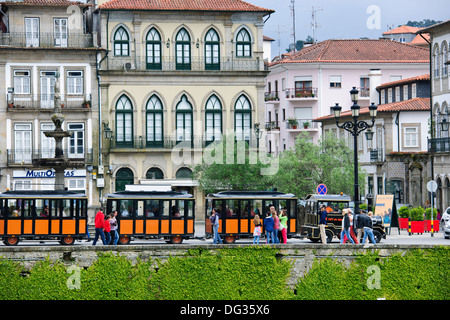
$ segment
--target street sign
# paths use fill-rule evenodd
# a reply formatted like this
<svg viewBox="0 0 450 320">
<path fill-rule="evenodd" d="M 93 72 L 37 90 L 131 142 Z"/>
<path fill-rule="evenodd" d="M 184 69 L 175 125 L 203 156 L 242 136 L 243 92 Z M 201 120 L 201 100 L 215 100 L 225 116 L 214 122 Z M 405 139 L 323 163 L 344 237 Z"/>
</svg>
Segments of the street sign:
<svg viewBox="0 0 450 320">
<path fill-rule="evenodd" d="M 319 184 L 317 187 L 316 192 L 317 190 L 317 194 L 323 195 L 327 194 L 327 188 L 325 184 Z"/>
<path fill-rule="evenodd" d="M 434 192 L 432 193 L 436 192 L 436 191 L 438 187 L 437 183 L 433 180 L 432 180 L 427 183 L 427 190 L 430 192 Z"/>
</svg>

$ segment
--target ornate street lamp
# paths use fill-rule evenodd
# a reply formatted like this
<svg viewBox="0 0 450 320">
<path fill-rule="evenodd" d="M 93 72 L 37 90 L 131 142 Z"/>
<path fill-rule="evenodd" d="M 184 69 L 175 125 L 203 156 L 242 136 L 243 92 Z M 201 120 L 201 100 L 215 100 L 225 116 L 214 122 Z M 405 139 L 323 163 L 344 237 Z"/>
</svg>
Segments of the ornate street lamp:
<svg viewBox="0 0 450 320">
<path fill-rule="evenodd" d="M 446 122 L 448 121 L 444 118 L 443 118 L 441 123 L 440 124 L 442 133 L 443 132 L 449 131 L 449 122 Z"/>
<path fill-rule="evenodd" d="M 357 138 L 360 133 L 365 130 L 373 127 L 375 123 L 375 118 L 377 114 L 377 107 L 373 102 L 369 108 L 369 114 L 372 120 L 371 124 L 361 120 L 357 121 L 360 114 L 360 106 L 357 104 L 359 92 L 354 86 L 350 93 L 353 104 L 351 107 L 353 121 L 345 121 L 342 125 L 339 124 L 339 120 L 341 113 L 342 108 L 337 103 L 333 108 L 334 115 L 336 120 L 336 124 L 338 128 L 344 129 L 352 134 L 354 138 L 354 192 L 355 214 L 359 214 L 359 208 L 360 200 L 359 193 L 358 170 L 358 147 Z M 366 133 L 366 139 L 370 141 L 373 137 L 373 133 L 370 129 Z"/>
</svg>

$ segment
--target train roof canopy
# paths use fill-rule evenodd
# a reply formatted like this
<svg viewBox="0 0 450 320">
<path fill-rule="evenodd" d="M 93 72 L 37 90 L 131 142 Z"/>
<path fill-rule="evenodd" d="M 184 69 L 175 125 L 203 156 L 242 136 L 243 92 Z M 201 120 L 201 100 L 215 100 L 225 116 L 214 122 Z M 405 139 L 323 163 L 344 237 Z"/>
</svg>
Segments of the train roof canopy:
<svg viewBox="0 0 450 320">
<path fill-rule="evenodd" d="M 273 191 L 224 191 L 216 193 L 208 194 L 208 197 L 223 198 L 250 198 L 254 199 L 271 198 L 271 199 L 276 198 L 298 198 L 293 194 L 286 194 L 281 192 Z"/>
<path fill-rule="evenodd" d="M 323 195 L 319 194 L 311 194 L 307 196 L 305 200 L 327 201 L 329 201 L 340 202 L 338 201 L 346 202 L 351 201 L 351 199 L 349 195 L 342 194 L 327 194 Z"/>
<path fill-rule="evenodd" d="M 193 198 L 193 195 L 186 193 L 177 192 L 173 191 L 129 191 L 120 191 L 106 195 L 106 198 L 117 199 L 126 199 L 130 198 L 137 199 L 143 199 L 150 198 L 154 199 L 171 198 L 180 199 Z"/>
<path fill-rule="evenodd" d="M 86 198 L 86 194 L 75 191 L 67 191 L 63 190 L 61 191 L 53 190 L 31 191 L 25 191 L 21 190 L 19 191 L 7 191 L 0 194 L 0 198 Z"/>
</svg>

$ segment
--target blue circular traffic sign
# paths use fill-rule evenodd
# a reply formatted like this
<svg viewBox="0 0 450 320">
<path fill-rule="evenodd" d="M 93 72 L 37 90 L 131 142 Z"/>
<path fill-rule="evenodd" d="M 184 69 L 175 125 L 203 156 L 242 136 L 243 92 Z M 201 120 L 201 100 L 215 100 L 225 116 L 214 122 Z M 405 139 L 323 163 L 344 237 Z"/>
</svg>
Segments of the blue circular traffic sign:
<svg viewBox="0 0 450 320">
<path fill-rule="evenodd" d="M 317 194 L 323 195 L 327 194 L 327 188 L 325 184 L 319 184 L 317 187 Z"/>
</svg>

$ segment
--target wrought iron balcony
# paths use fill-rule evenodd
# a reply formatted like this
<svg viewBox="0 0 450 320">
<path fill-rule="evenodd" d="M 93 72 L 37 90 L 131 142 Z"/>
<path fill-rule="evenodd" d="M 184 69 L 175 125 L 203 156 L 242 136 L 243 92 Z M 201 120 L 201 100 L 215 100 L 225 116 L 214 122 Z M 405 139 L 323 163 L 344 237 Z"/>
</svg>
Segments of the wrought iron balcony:
<svg viewBox="0 0 450 320">
<path fill-rule="evenodd" d="M 17 165 L 32 165 L 34 160 L 39 159 L 54 158 L 55 154 L 54 149 L 33 149 L 7 149 L 7 164 L 12 166 Z M 93 163 L 93 149 L 81 148 L 83 150 L 75 150 L 81 152 L 75 153 L 70 147 L 66 147 L 64 151 L 65 158 L 72 159 L 84 160 L 85 164 L 89 164 Z"/>
<path fill-rule="evenodd" d="M 37 95 L 29 94 L 8 94 L 7 101 L 8 111 L 24 110 L 31 109 L 54 109 L 54 94 L 52 93 L 50 94 L 41 94 Z M 61 96 L 62 107 L 69 110 L 73 109 L 89 111 L 92 107 L 91 102 L 91 94 L 87 95 L 65 95 Z"/>
<path fill-rule="evenodd" d="M 383 149 L 379 148 L 381 149 L 376 149 L 370 150 L 370 161 L 373 162 L 383 162 Z"/>
<path fill-rule="evenodd" d="M 428 152 L 438 153 L 441 152 L 450 152 L 450 138 L 448 137 L 443 137 L 445 138 L 440 138 L 428 139 Z"/>
<path fill-rule="evenodd" d="M 56 35 L 52 33 L 43 33 L 33 34 L 22 32 L 13 32 L 11 33 L 0 33 L 0 45 L 4 47 L 4 46 L 24 48 L 93 48 L 93 38 L 92 34 L 85 34 L 80 32 L 76 33 L 70 33 L 63 35 Z"/>
</svg>

